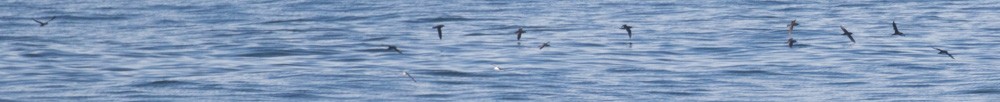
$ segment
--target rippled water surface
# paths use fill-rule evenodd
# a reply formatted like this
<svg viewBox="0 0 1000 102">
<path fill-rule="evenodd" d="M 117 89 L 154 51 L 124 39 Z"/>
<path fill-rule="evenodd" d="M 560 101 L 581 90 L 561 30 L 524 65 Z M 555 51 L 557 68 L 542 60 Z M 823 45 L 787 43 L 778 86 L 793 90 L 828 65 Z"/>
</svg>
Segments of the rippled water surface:
<svg viewBox="0 0 1000 102">
<path fill-rule="evenodd" d="M 40 102 L 51 101 L 417 101 L 763 101 L 1000 101 L 1000 50 L 1000 2 L 993 0 L 971 1 L 918 0 L 836 1 L 751 1 L 747 0 L 619 1 L 537 1 L 515 0 L 477 1 L 434 1 L 412 0 L 387 1 L 319 0 L 178 0 L 146 1 L 124 0 L 16 0 L 0 2 L 0 99 L 0 101 Z M 798 41 L 793 49 L 786 46 L 786 24 L 793 19 L 799 21 L 793 35 Z M 838 28 L 842 25 L 852 32 L 858 43 L 851 43 Z M 906 36 L 891 36 L 893 19 Z M 634 26 L 631 40 L 619 27 L 623 24 Z M 47 20 L 49 16 L 57 18 L 42 28 L 31 19 Z M 949 50 L 955 59 L 939 54 L 933 47 Z M 520 26 L 527 31 L 519 42 L 514 33 Z M 442 40 L 432 26 L 444 24 Z M 397 45 L 402 53 L 386 50 L 386 45 Z M 537 49 L 543 42 L 552 42 L 550 47 Z M 494 71 L 492 64 L 500 65 L 505 71 Z M 407 71 L 417 82 L 402 74 Z"/>
</svg>

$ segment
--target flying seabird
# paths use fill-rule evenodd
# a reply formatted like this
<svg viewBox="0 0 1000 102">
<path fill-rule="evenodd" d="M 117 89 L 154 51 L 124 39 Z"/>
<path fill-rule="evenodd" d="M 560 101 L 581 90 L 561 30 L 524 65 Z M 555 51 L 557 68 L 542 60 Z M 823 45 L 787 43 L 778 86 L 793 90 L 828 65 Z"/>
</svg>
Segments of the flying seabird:
<svg viewBox="0 0 1000 102">
<path fill-rule="evenodd" d="M 952 55 L 953 54 L 948 53 L 948 51 L 937 48 L 931 47 L 939 51 L 938 55 L 939 54 L 948 55 L 950 58 L 955 59 Z"/>
<path fill-rule="evenodd" d="M 439 37 L 439 39 L 443 39 L 442 34 L 442 30 L 441 29 L 445 26 L 443 25 L 439 25 L 435 26 L 432 28 L 437 29 Z"/>
<path fill-rule="evenodd" d="M 790 29 L 788 29 L 788 38 L 789 38 L 786 43 L 788 43 L 789 48 L 793 48 L 792 47 L 797 41 L 793 39 L 792 34 L 792 32 L 794 28 L 794 26 L 796 26 L 799 24 L 795 22 L 797 21 L 795 20 L 794 20 L 788 25 L 786 26 Z"/>
<path fill-rule="evenodd" d="M 520 40 L 523 33 L 525 33 L 527 32 L 523 30 L 523 27 L 521 27 L 517 30 L 519 31 L 514 32 L 517 34 L 517 40 Z"/>
<path fill-rule="evenodd" d="M 495 67 L 493 69 L 497 71 L 503 71 L 503 69 L 497 65 L 495 64 L 491 64 Z"/>
<path fill-rule="evenodd" d="M 851 43 L 856 43 L 852 36 L 853 33 L 852 33 L 848 31 L 842 26 L 840 27 L 844 33 L 841 35 L 845 35 L 853 42 Z"/>
<path fill-rule="evenodd" d="M 550 47 L 549 42 L 545 42 L 547 43 L 544 43 L 541 45 L 539 47 L 540 50 L 544 48 L 545 47 L 549 47 L 549 45 Z"/>
<path fill-rule="evenodd" d="M 34 18 L 32 18 L 33 22 L 34 20 L 35 22 L 40 24 L 40 27 L 43 27 L 49 24 L 49 22 L 55 19 L 57 17 L 51 17 L 48 21 L 42 22 Z"/>
<path fill-rule="evenodd" d="M 628 24 L 623 24 L 621 28 L 619 29 L 623 29 L 627 31 L 629 38 L 633 37 L 632 36 L 632 33 L 631 28 L 633 28 L 633 27 L 626 25 Z"/>
<path fill-rule="evenodd" d="M 787 42 L 785 43 L 788 43 L 789 48 L 792 48 L 793 44 L 797 42 L 797 41 L 792 38 L 789 38 Z"/>
<path fill-rule="evenodd" d="M 791 32 L 794 28 L 794 26 L 800 25 L 796 22 L 798 20 L 794 20 L 792 21 L 791 22 L 791 23 L 785 27 L 789 27 L 789 35 Z"/>
<path fill-rule="evenodd" d="M 403 74 L 408 77 L 411 78 L 412 81 L 415 82 L 416 82 L 414 78 L 409 74 L 405 71 L 404 70 Z"/>
<path fill-rule="evenodd" d="M 388 47 L 387 51 L 388 50 L 390 50 L 398 52 L 400 54 L 402 54 L 400 50 L 395 46 L 391 45 L 387 45 Z"/>
<path fill-rule="evenodd" d="M 894 35 L 905 36 L 904 34 L 899 31 L 897 26 L 895 22 L 893 20 L 892 25 L 895 33 L 891 35 Z"/>
</svg>

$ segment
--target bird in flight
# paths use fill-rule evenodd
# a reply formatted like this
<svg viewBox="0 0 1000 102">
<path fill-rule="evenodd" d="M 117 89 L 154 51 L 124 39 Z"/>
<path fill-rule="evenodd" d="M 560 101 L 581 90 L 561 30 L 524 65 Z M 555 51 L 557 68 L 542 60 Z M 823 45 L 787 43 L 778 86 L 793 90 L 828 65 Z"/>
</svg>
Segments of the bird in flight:
<svg viewBox="0 0 1000 102">
<path fill-rule="evenodd" d="M 789 38 L 786 43 L 788 43 L 789 48 L 792 48 L 794 44 L 794 43 L 798 42 L 792 38 Z"/>
<path fill-rule="evenodd" d="M 517 30 L 519 31 L 514 32 L 517 34 L 517 40 L 520 40 L 523 33 L 525 33 L 527 32 L 523 30 L 523 27 L 521 27 Z"/>
<path fill-rule="evenodd" d="M 904 33 L 902 33 L 898 30 L 897 23 L 896 25 L 895 21 L 893 21 L 892 24 L 894 30 L 894 34 L 891 35 L 893 35 L 906 36 L 902 34 Z"/>
<path fill-rule="evenodd" d="M 798 20 L 794 20 L 792 21 L 791 22 L 791 23 L 787 25 L 788 29 L 788 39 L 786 43 L 788 43 L 789 48 L 793 48 L 792 47 L 797 41 L 793 39 L 792 34 L 792 32 L 794 28 L 794 26 L 796 26 L 799 24 L 795 22 Z"/>
<path fill-rule="evenodd" d="M 626 25 L 628 24 L 623 24 L 621 28 L 618 29 L 623 29 L 627 31 L 629 37 L 631 40 L 632 34 L 631 28 L 634 28 L 631 26 Z"/>
<path fill-rule="evenodd" d="M 953 54 L 948 53 L 948 51 L 947 50 L 943 50 L 938 48 L 931 47 L 934 49 L 939 51 L 938 55 L 939 54 L 948 55 L 950 58 L 955 59 L 952 55 Z"/>
<path fill-rule="evenodd" d="M 55 19 L 57 17 L 51 17 L 50 19 L 44 22 L 38 20 L 34 18 L 32 18 L 33 22 L 34 20 L 35 22 L 40 24 L 40 27 L 43 27 L 49 24 L 49 22 Z"/>
<path fill-rule="evenodd" d="M 795 28 L 793 27 L 799 25 L 796 21 L 798 20 L 792 20 L 794 21 L 790 21 L 792 22 L 785 27 L 789 27 L 789 33 L 791 33 L 791 31 Z"/>
<path fill-rule="evenodd" d="M 842 26 L 840 27 L 844 33 L 841 35 L 845 35 L 853 42 L 851 43 L 856 43 L 854 38 L 852 36 L 853 33 L 852 33 L 848 31 Z"/>
<path fill-rule="evenodd" d="M 414 78 L 409 74 L 405 71 L 404 70 L 403 75 L 404 75 L 410 78 L 412 78 L 410 79 L 414 82 L 416 82 Z"/>
<path fill-rule="evenodd" d="M 541 45 L 539 47 L 540 50 L 544 48 L 545 47 L 550 47 L 549 42 L 545 42 L 547 43 L 544 43 Z"/>
<path fill-rule="evenodd" d="M 395 51 L 399 53 L 400 54 L 402 54 L 400 50 L 395 46 L 391 45 L 387 45 L 388 47 L 387 51 L 388 50 Z"/>
<path fill-rule="evenodd" d="M 443 39 L 442 28 L 445 26 L 443 25 L 439 25 L 435 26 L 432 28 L 437 29 L 439 37 L 439 39 Z"/>
</svg>

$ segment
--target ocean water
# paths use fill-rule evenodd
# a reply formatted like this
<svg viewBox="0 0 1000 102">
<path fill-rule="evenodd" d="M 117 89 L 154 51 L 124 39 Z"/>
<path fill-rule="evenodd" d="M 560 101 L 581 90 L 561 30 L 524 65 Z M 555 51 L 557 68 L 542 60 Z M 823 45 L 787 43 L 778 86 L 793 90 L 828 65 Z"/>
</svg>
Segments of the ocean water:
<svg viewBox="0 0 1000 102">
<path fill-rule="evenodd" d="M 0 3 L 0 67 L 0 102 L 90 101 L 376 101 L 471 101 L 478 102 L 501 101 L 932 101 L 959 102 L 1000 100 L 1000 45 L 1000 0 L 862 0 L 830 1 L 685 0 L 669 1 L 539 1 L 532 0 L 434 1 L 412 0 L 25 0 L 11 0 Z M 786 46 L 786 26 L 793 19 L 800 24 L 793 33 L 798 42 L 792 49 Z M 841 34 L 840 25 L 854 33 L 855 44 Z M 891 36 L 893 20 L 907 36 Z M 619 27 L 623 24 L 634 26 L 632 39 Z M 42 28 L 31 19 L 46 20 L 50 17 L 57 17 Z M 520 26 L 527 31 L 519 42 L 514 33 Z M 433 25 L 444 25 L 443 38 L 439 39 Z M 938 53 L 932 47 L 948 50 L 956 59 Z M 387 45 L 398 46 L 402 53 L 386 50 Z M 537 49 L 543 42 L 552 42 L 550 47 Z M 503 67 L 505 71 L 493 71 L 493 64 Z M 416 81 L 403 75 L 404 71 L 409 73 Z"/>
</svg>

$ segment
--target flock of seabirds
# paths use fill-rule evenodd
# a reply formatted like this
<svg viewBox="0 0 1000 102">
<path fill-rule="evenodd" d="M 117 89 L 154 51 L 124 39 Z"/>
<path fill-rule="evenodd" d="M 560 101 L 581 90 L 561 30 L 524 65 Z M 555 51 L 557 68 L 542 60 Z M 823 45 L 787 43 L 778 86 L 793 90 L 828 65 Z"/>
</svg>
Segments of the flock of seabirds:
<svg viewBox="0 0 1000 102">
<path fill-rule="evenodd" d="M 788 29 L 788 38 L 787 43 L 789 48 L 793 47 L 797 41 L 792 37 L 792 32 L 797 24 L 798 26 L 797 20 L 792 20 L 791 23 L 786 26 Z M 844 33 L 840 35 L 844 35 L 848 37 L 852 43 L 857 43 L 853 37 L 853 33 L 849 32 L 847 29 L 842 26 L 839 26 Z M 625 30 L 627 33 L 630 40 L 632 37 L 632 29 L 633 27 L 626 24 L 623 24 L 619 29 Z M 901 32 L 900 32 L 895 21 L 892 21 L 892 25 L 894 32 L 891 36 L 906 36 Z M 439 39 L 443 40 L 443 34 L 442 29 L 445 25 L 437 25 L 432 28 L 437 30 Z M 935 47 L 931 47 L 939 52 L 938 54 L 944 55 L 948 55 L 951 59 L 955 59 L 952 54 L 951 54 L 946 50 L 940 49 Z M 517 40 L 521 40 L 522 34 L 527 33 L 521 26 L 517 31 L 513 32 L 517 35 Z M 398 49 L 398 47 L 391 45 L 385 45 L 389 48 L 386 50 L 394 51 L 402 55 L 402 51 Z M 539 50 L 540 50 L 546 47 L 550 47 L 549 42 L 546 42 L 538 46 Z M 416 81 L 408 72 L 404 71 L 403 74 L 408 77 L 414 82 Z M 499 67 L 498 65 L 492 64 L 494 67 L 493 69 L 497 71 L 503 71 L 503 68 Z"/>
<path fill-rule="evenodd" d="M 792 37 L 792 32 L 797 24 L 798 26 L 797 20 L 792 20 L 791 23 L 786 26 L 788 29 L 788 38 L 787 43 L 789 48 L 793 47 L 797 41 Z M 38 23 L 41 28 L 49 24 L 49 22 L 53 21 L 56 17 L 50 17 L 49 19 L 43 22 L 43 21 L 33 18 L 31 19 L 35 22 Z M 853 37 L 853 33 L 849 32 L 847 29 L 840 25 L 840 29 L 844 32 L 842 33 L 849 38 L 852 43 L 857 43 Z M 443 33 L 442 28 L 444 28 L 444 25 L 437 25 L 432 27 L 432 28 L 437 30 L 439 39 L 443 41 Z M 627 33 L 630 40 L 632 37 L 632 28 L 634 27 L 624 24 L 619 29 L 625 30 Z M 891 36 L 905 36 L 904 33 L 900 32 L 894 20 L 892 25 L 894 32 Z M 948 55 L 951 59 L 955 59 L 952 54 L 951 54 L 946 50 L 940 49 L 935 47 L 931 47 L 940 52 L 937 54 Z M 519 42 L 522 36 L 526 31 L 521 26 L 515 33 Z M 396 46 L 392 45 L 385 45 L 388 46 L 387 50 L 394 51 L 400 54 L 403 52 Z M 551 47 L 550 42 L 546 42 L 538 46 L 539 50 L 540 50 L 546 47 Z M 412 77 L 407 71 L 403 71 L 403 75 L 407 76 L 414 82 L 416 82 L 415 78 Z M 497 71 L 503 71 L 503 68 L 495 64 L 491 64 L 495 67 L 493 69 Z"/>
</svg>

